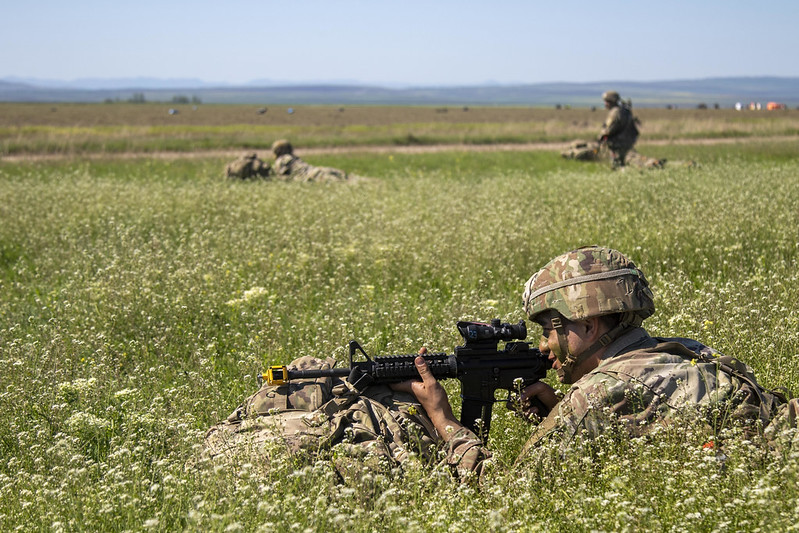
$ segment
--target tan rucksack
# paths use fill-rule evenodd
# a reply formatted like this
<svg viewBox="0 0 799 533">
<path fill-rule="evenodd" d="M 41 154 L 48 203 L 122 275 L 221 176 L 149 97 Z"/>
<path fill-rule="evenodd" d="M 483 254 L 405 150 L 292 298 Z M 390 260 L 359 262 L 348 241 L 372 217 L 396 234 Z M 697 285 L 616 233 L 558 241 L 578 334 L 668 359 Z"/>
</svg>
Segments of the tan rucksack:
<svg viewBox="0 0 799 533">
<path fill-rule="evenodd" d="M 393 391 L 386 385 L 373 385 L 360 392 L 345 380 L 337 377 L 301 379 L 279 386 L 265 384 L 254 394 L 249 397 L 224 421 L 210 428 L 205 437 L 205 456 L 216 461 L 254 460 L 267 463 L 270 456 L 278 451 L 288 452 L 291 456 L 314 458 L 336 446 L 335 467 L 343 479 L 353 475 L 363 467 L 393 468 L 414 453 L 426 458 L 432 457 L 436 435 L 433 425 L 416 400 L 410 394 Z M 292 370 L 329 369 L 335 364 L 332 358 L 322 360 L 307 356 L 297 359 L 287 366 Z"/>
<path fill-rule="evenodd" d="M 568 148 L 560 153 L 563 158 L 584 161 L 597 161 L 601 158 L 599 154 L 600 146 L 597 142 L 588 142 L 580 140 L 576 140 L 571 142 Z"/>
<path fill-rule="evenodd" d="M 249 153 L 228 164 L 225 171 L 226 177 L 232 179 L 239 179 L 243 180 L 250 179 L 268 178 L 271 174 L 271 166 L 258 158 L 256 153 Z"/>
</svg>

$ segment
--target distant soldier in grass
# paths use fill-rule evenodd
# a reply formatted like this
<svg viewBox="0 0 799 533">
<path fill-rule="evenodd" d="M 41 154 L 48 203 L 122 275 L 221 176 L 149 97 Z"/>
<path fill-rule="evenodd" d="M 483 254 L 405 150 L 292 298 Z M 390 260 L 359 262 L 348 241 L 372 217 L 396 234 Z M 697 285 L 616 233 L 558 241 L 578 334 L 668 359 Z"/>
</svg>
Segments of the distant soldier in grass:
<svg viewBox="0 0 799 533">
<path fill-rule="evenodd" d="M 521 391 L 522 413 L 529 417 L 543 417 L 525 446 L 519 461 L 544 441 L 559 441 L 564 448 L 577 439 L 591 439 L 611 430 L 637 437 L 681 419 L 706 428 L 711 436 L 723 427 L 739 427 L 752 436 L 762 431 L 766 439 L 775 446 L 799 448 L 799 433 L 784 430 L 796 427 L 799 401 L 761 387 L 749 367 L 692 339 L 651 337 L 641 323 L 655 312 L 653 296 L 643 272 L 616 250 L 594 246 L 574 250 L 553 259 L 527 281 L 523 292 L 523 306 L 530 319 L 542 327 L 539 349 L 550 357 L 560 382 L 573 385 L 563 398 L 547 383 L 538 382 Z M 483 459 L 491 455 L 476 436 L 454 417 L 446 392 L 430 372 L 423 357 L 415 360 L 421 381 L 407 381 L 393 387 L 414 394 L 448 447 L 448 458 L 469 456 L 456 465 L 480 473 Z M 538 399 L 550 412 L 540 412 L 530 400 Z"/>
<path fill-rule="evenodd" d="M 561 152 L 561 156 L 566 159 L 571 159 L 579 161 L 599 161 L 601 158 L 600 151 L 601 145 L 597 142 L 589 142 L 582 140 L 576 140 L 571 142 L 567 148 Z"/>
<path fill-rule="evenodd" d="M 293 148 L 290 142 L 286 140 L 278 140 L 273 143 L 272 148 L 275 159 L 273 168 L 277 179 L 287 181 L 316 182 L 342 181 L 347 179 L 347 174 L 336 168 L 312 166 L 293 154 Z"/>
<path fill-rule="evenodd" d="M 246 180 L 251 179 L 268 179 L 272 173 L 270 165 L 258 158 L 256 153 L 248 153 L 230 163 L 226 166 L 225 173 L 226 177 L 232 179 Z"/>
<path fill-rule="evenodd" d="M 575 140 L 569 144 L 567 148 L 561 152 L 561 156 L 566 159 L 571 159 L 579 161 L 594 162 L 602 161 L 607 159 L 607 150 L 603 150 L 603 145 L 598 142 L 589 142 L 581 140 Z M 660 169 L 665 167 L 666 163 L 666 159 L 658 159 L 645 156 L 632 149 L 626 154 L 624 164 L 628 166 L 641 169 Z M 678 166 L 686 166 L 684 163 L 678 162 Z"/>
<path fill-rule="evenodd" d="M 622 101 L 618 92 L 614 91 L 606 91 L 602 96 L 608 114 L 596 143 L 579 140 L 573 141 L 561 154 L 562 158 L 584 161 L 598 161 L 606 159 L 608 149 L 612 158 L 612 167 L 617 168 L 629 166 L 641 169 L 655 169 L 664 168 L 667 160 L 648 157 L 640 154 L 633 149 L 639 135 L 638 126 L 640 122 L 633 114 L 630 104 Z"/>
<path fill-rule="evenodd" d="M 667 159 L 658 159 L 645 156 L 632 149 L 627 154 L 625 160 L 625 166 L 627 166 L 644 169 L 660 169 L 666 167 Z M 691 166 L 684 162 L 675 162 L 671 161 L 668 166 Z"/>
<path fill-rule="evenodd" d="M 615 91 L 608 91 L 601 95 L 608 113 L 599 136 L 598 143 L 606 143 L 613 154 L 613 168 L 623 167 L 626 163 L 625 158 L 636 142 L 639 134 L 637 126 L 638 120 L 634 117 L 630 105 L 621 101 L 619 93 Z"/>
</svg>

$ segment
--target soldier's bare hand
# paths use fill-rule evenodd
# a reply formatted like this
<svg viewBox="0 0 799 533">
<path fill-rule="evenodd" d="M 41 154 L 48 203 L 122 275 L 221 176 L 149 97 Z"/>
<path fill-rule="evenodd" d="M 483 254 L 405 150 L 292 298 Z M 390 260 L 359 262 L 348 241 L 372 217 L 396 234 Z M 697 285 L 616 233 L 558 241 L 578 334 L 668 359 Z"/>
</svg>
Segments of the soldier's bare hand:
<svg viewBox="0 0 799 533">
<path fill-rule="evenodd" d="M 446 441 L 454 430 L 462 427 L 454 416 L 446 391 L 432 374 L 426 361 L 422 356 L 427 350 L 422 348 L 419 356 L 415 358 L 414 363 L 421 379 L 402 382 L 390 385 L 393 390 L 407 392 L 414 395 L 428 415 L 442 438 Z"/>
<path fill-rule="evenodd" d="M 559 398 L 554 388 L 543 382 L 538 381 L 521 390 L 520 400 L 523 413 L 527 418 L 540 417 L 546 416 L 555 406 L 558 402 Z M 535 404 L 533 400 L 537 400 L 543 404 L 546 408 L 546 412 L 542 412 L 541 408 Z"/>
</svg>

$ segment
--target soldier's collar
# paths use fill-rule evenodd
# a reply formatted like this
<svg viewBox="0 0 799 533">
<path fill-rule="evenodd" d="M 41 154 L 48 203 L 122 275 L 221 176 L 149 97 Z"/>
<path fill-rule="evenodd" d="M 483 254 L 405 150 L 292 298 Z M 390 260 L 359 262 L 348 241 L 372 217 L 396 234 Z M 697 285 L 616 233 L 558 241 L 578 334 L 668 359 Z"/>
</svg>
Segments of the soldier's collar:
<svg viewBox="0 0 799 533">
<path fill-rule="evenodd" d="M 602 360 L 605 360 L 639 347 L 643 347 L 649 344 L 647 341 L 654 341 L 643 327 L 636 327 L 618 338 L 609 344 L 602 356 Z"/>
</svg>

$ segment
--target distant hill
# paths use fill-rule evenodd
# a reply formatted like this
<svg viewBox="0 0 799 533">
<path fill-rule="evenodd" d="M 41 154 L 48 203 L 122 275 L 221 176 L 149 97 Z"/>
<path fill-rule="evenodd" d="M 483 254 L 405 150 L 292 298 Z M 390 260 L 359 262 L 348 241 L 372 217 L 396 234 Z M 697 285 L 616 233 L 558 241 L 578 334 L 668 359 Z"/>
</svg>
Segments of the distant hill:
<svg viewBox="0 0 799 533">
<path fill-rule="evenodd" d="M 119 80 L 90 80 L 95 89 L 77 87 L 75 82 L 59 82 L 51 80 L 37 84 L 16 79 L 0 80 L 0 102 L 85 102 L 126 101 L 137 98 L 152 102 L 171 102 L 177 99 L 193 99 L 204 103 L 273 104 L 298 105 L 304 104 L 393 105 L 468 105 L 565 106 L 581 107 L 600 106 L 600 94 L 607 89 L 617 90 L 626 99 L 631 99 L 636 107 L 657 107 L 669 105 L 680 107 L 694 107 L 701 104 L 731 107 L 737 102 L 743 103 L 776 101 L 791 107 L 799 106 L 799 78 L 763 77 L 738 77 L 644 82 L 624 81 L 611 81 L 584 83 L 549 83 L 514 85 L 391 88 L 351 84 L 278 85 L 252 86 L 210 86 L 198 80 L 166 80 L 140 79 L 124 80 L 137 85 L 122 87 Z"/>
</svg>

